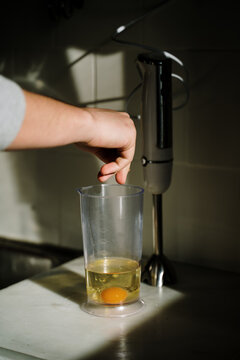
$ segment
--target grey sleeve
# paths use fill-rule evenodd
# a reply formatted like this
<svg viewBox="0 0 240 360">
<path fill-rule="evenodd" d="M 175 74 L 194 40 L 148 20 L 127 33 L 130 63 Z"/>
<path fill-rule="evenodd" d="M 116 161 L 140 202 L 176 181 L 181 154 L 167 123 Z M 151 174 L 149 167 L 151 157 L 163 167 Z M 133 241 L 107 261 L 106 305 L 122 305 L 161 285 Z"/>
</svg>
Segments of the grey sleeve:
<svg viewBox="0 0 240 360">
<path fill-rule="evenodd" d="M 15 138 L 21 127 L 24 118 L 26 105 L 25 102 L 25 98 L 22 90 L 19 85 L 12 81 L 0 75 L 0 150 L 3 150 L 7 148 Z"/>
</svg>

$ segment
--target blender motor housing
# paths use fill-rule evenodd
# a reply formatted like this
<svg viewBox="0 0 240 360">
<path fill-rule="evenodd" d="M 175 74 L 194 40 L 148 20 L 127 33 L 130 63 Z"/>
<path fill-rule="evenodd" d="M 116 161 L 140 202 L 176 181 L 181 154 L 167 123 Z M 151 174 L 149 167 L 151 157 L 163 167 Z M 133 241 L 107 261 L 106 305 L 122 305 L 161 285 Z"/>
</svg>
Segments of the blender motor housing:
<svg viewBox="0 0 240 360">
<path fill-rule="evenodd" d="M 137 64 L 142 80 L 142 107 L 141 112 L 143 144 L 143 154 L 142 161 L 145 187 L 153 196 L 153 239 L 154 253 L 148 261 L 142 274 L 142 281 L 152 285 L 160 287 L 166 284 L 172 284 L 176 282 L 176 275 L 174 269 L 163 253 L 162 222 L 162 194 L 169 188 L 171 181 L 173 156 L 172 143 L 172 60 L 163 54 L 151 53 L 138 54 Z"/>
</svg>

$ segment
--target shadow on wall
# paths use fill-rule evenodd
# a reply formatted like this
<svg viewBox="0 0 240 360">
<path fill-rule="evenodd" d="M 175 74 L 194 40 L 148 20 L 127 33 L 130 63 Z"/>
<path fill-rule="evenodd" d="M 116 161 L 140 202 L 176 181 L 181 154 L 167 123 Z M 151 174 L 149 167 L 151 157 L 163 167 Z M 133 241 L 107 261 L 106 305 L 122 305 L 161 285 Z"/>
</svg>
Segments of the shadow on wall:
<svg viewBox="0 0 240 360">
<path fill-rule="evenodd" d="M 67 49 L 71 47 L 78 49 L 73 55 L 80 54 L 109 36 L 119 23 L 125 22 L 131 18 L 131 13 L 140 7 L 136 0 L 130 7 L 127 15 L 125 11 L 127 2 L 119 5 L 119 12 L 116 11 L 116 6 L 108 2 L 103 6 L 99 6 L 98 2 L 86 3 L 81 10 L 76 11 L 70 20 L 60 19 L 56 22 L 52 22 L 48 17 L 47 10 L 43 4 L 35 4 L 26 1 L 16 5 L 15 11 L 11 13 L 11 21 L 8 16 L 2 23 L 3 28 L 8 25 L 9 32 L 5 32 L 0 57 L 1 73 L 17 82 L 25 89 L 56 98 L 74 104 L 81 103 L 86 97 L 84 91 L 88 92 L 90 101 L 96 100 L 96 76 L 95 61 L 93 55 L 88 56 L 78 74 L 70 72 L 73 69 L 65 70 L 70 61 Z M 82 248 L 80 231 L 79 200 L 75 189 L 81 186 L 96 183 L 100 162 L 91 155 L 83 153 L 72 146 L 67 146 L 62 148 L 3 153 L 1 157 L 6 165 L 7 175 L 2 174 L 1 178 L 5 189 L 1 195 L 2 201 L 0 207 L 2 236 L 39 243 L 43 242 L 75 248 Z M 89 72 L 89 83 L 82 86 L 83 92 L 76 86 L 83 76 L 85 71 Z M 119 51 L 118 46 L 114 46 L 103 49 L 103 53 L 113 53 Z M 10 10 L 6 4 L 5 14 L 10 14 Z M 10 218 L 7 213 L 12 213 Z"/>
<path fill-rule="evenodd" d="M 142 13 L 142 9 L 152 7 L 149 3 L 145 6 L 137 1 L 124 1 L 120 3 L 114 3 L 107 1 L 100 5 L 97 1 L 85 2 L 83 8 L 75 12 L 70 20 L 62 19 L 52 23 L 48 17 L 46 8 L 43 4 L 21 3 L 13 14 L 11 22 L 17 25 L 18 32 L 13 31 L 14 26 L 9 26 L 9 31 L 6 35 L 2 52 L 2 73 L 16 81 L 27 90 L 50 96 L 74 104 L 95 100 L 106 96 L 100 83 L 113 75 L 109 72 L 99 79 L 98 74 L 101 70 L 96 64 L 97 60 L 92 54 L 68 70 L 67 65 L 77 57 L 109 37 L 118 26 L 127 22 Z M 56 149 L 25 151 L 4 154 L 11 179 L 11 183 L 7 189 L 10 193 L 13 187 L 17 189 L 9 200 L 6 192 L 3 203 L 7 203 L 7 208 L 11 211 L 12 217 L 3 217 L 3 236 L 30 241 L 52 243 L 50 244 L 81 248 L 80 234 L 79 199 L 75 192 L 77 187 L 97 182 L 96 177 L 99 167 L 99 161 L 92 156 L 79 151 L 73 145 Z M 95 51 L 94 55 L 111 55 L 121 51 L 124 55 L 119 77 L 123 83 L 120 95 L 127 95 L 140 81 L 134 61 L 141 50 L 110 43 Z M 138 140 L 134 165 L 128 181 L 143 186 L 141 163 L 141 136 Z M 141 43 L 143 39 L 142 22 L 128 31 L 127 36 Z M 149 238 L 149 227 L 151 230 L 151 211 L 145 217 L 145 229 L 147 241 L 147 252 L 151 252 L 152 242 Z M 140 90 L 131 102 L 129 109 L 131 114 L 138 115 L 140 111 Z M 100 106 L 124 110 L 124 103 L 105 103 Z M 145 204 L 151 208 L 151 194 Z M 140 135 L 140 124 L 137 120 L 136 125 Z M 116 87 L 121 87 L 116 79 Z"/>
</svg>

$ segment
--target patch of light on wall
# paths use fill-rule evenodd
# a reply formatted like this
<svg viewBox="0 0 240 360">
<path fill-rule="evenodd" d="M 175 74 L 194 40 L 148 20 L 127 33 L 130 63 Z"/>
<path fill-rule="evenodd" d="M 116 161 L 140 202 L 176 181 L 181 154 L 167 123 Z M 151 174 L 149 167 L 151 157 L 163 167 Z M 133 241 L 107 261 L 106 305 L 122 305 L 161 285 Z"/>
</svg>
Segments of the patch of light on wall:
<svg viewBox="0 0 240 360">
<path fill-rule="evenodd" d="M 122 52 L 111 52 L 106 54 L 90 54 L 69 68 L 70 73 L 75 92 L 77 95 L 79 103 L 86 103 L 98 100 L 111 99 L 115 97 L 119 97 L 124 95 L 124 61 Z M 83 55 L 84 55 L 85 51 L 74 47 L 70 47 L 66 49 L 66 55 L 67 63 L 70 64 Z M 112 108 L 112 101 L 107 101 L 100 107 Z M 122 108 L 122 104 L 118 104 L 118 108 Z M 92 103 L 91 106 L 95 106 Z"/>
<path fill-rule="evenodd" d="M 90 54 L 79 61 L 68 69 L 69 74 L 71 78 L 72 87 L 73 87 L 75 95 L 79 102 L 80 103 L 86 102 L 94 100 L 95 88 L 95 72 L 94 55 Z M 65 50 L 66 59 L 66 63 L 70 64 L 77 59 L 83 55 L 86 51 L 81 49 L 73 47 L 70 47 Z"/>
</svg>

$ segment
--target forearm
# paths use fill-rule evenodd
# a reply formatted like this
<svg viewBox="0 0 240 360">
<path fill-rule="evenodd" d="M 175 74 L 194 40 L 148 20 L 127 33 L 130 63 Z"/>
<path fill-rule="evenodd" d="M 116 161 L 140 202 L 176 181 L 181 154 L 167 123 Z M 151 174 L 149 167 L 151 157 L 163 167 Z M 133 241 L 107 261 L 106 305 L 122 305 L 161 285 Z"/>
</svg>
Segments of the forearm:
<svg viewBox="0 0 240 360">
<path fill-rule="evenodd" d="M 39 148 L 53 147 L 65 145 L 76 142 L 87 142 L 91 119 L 87 111 L 52 99 L 47 97 L 23 91 L 26 103 L 26 107 L 24 119 L 21 128 L 13 142 L 8 146 L 8 150 L 22 149 Z"/>
<path fill-rule="evenodd" d="M 93 153 L 105 163 L 101 168 L 97 178 L 102 182 L 108 180 L 111 176 L 115 175 L 117 182 L 121 184 L 125 183 L 130 164 L 133 159 L 135 147 L 136 131 L 134 124 L 127 113 L 104 109 L 84 108 L 80 108 L 57 101 L 50 98 L 24 91 L 23 92 L 26 104 L 24 118 L 20 129 L 15 138 L 7 148 L 7 150 L 27 149 L 53 147 L 61 146 L 73 143 L 77 143 L 81 149 Z"/>
</svg>

